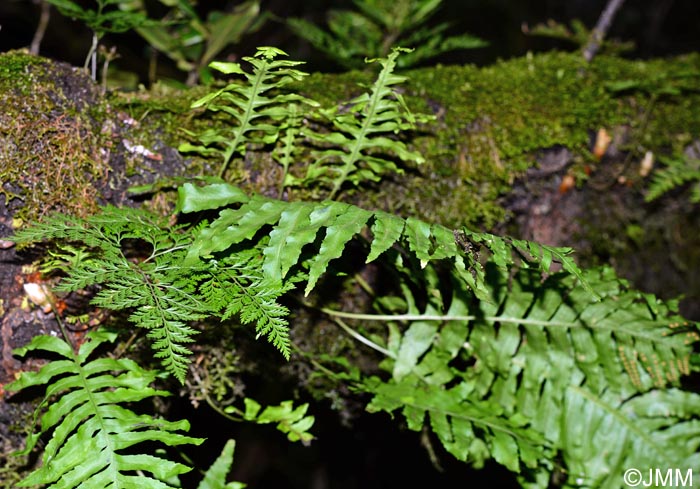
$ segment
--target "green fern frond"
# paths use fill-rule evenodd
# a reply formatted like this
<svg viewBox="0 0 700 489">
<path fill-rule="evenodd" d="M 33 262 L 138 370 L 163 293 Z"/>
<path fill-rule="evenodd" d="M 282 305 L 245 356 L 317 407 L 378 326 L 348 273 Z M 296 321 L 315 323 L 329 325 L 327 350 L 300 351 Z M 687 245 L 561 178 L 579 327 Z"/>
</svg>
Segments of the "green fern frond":
<svg viewBox="0 0 700 489">
<path fill-rule="evenodd" d="M 687 157 L 679 158 L 661 158 L 661 161 L 666 165 L 662 168 L 654 171 L 652 180 L 649 186 L 645 199 L 648 202 L 657 199 L 666 192 L 690 182 L 694 182 L 690 199 L 694 203 L 700 203 L 700 160 Z"/>
<path fill-rule="evenodd" d="M 214 463 L 210 467 L 206 472 L 204 477 L 196 489 L 244 489 L 246 485 L 239 482 L 226 482 L 230 469 L 233 463 L 235 447 L 235 440 L 232 439 L 227 441 L 221 453 Z"/>
<path fill-rule="evenodd" d="M 411 55 L 400 58 L 399 67 L 413 66 L 424 59 L 434 57 L 453 49 L 469 49 L 486 45 L 487 43 L 469 35 L 445 37 L 445 33 L 452 25 L 448 23 L 440 23 L 434 27 L 425 25 L 426 21 L 438 11 L 441 0 L 354 0 L 354 5 L 360 11 L 331 9 L 326 16 L 328 31 L 312 23 L 300 18 L 287 19 L 287 24 L 293 32 L 312 44 L 316 48 L 347 69 L 359 69 L 363 67 L 362 59 L 369 57 L 378 57 L 385 56 L 392 45 L 415 47 L 415 51 Z"/>
<path fill-rule="evenodd" d="M 425 162 L 421 155 L 408 149 L 403 142 L 390 136 L 401 131 L 414 128 L 415 117 L 408 111 L 402 97 L 395 87 L 407 79 L 393 73 L 399 53 L 411 50 L 397 48 L 386 58 L 376 60 L 382 65 L 382 69 L 370 91 L 351 101 L 352 106 L 348 112 L 342 113 L 337 109 L 324 114 L 333 124 L 333 131 L 329 133 L 320 133 L 305 129 L 303 134 L 323 145 L 325 149 L 317 151 L 314 162 L 308 167 L 306 177 L 300 182 L 304 185 L 326 185 L 330 190 L 328 199 L 333 199 L 340 191 L 344 184 L 349 183 L 355 186 L 367 180 L 378 181 L 384 173 L 402 171 L 395 162 L 383 155 L 392 154 L 402 161 L 412 161 L 418 164 Z"/>
<path fill-rule="evenodd" d="M 102 287 L 92 300 L 92 304 L 111 310 L 133 309 L 130 320 L 149 331 L 148 337 L 167 371 L 173 374 L 180 382 L 184 382 L 190 352 L 185 346 L 197 332 L 186 323 L 205 318 L 211 313 L 206 302 L 197 296 L 196 284 L 183 280 L 181 269 L 175 265 L 180 261 L 191 238 L 168 227 L 166 219 L 142 210 L 117 208 L 108 206 L 102 212 L 84 219 L 70 218 L 66 216 L 53 216 L 46 221 L 17 232 L 13 239 L 23 243 L 39 238 L 43 240 L 66 240 L 80 243 L 91 248 L 91 254 L 87 259 L 73 264 L 66 276 L 56 287 L 56 291 L 74 291 L 98 284 Z M 138 242 L 147 244 L 139 251 L 146 256 L 129 257 L 128 252 L 129 242 Z"/>
<path fill-rule="evenodd" d="M 91 301 L 93 305 L 112 310 L 132 310 L 129 318 L 134 324 L 147 330 L 155 354 L 167 371 L 184 383 L 191 352 L 187 346 L 198 332 L 188 324 L 214 315 L 226 319 L 237 314 L 244 324 L 255 323 L 258 336 L 266 336 L 288 359 L 290 354 L 287 319 L 288 310 L 277 303 L 277 299 L 293 287 L 293 281 L 269 280 L 262 271 L 261 249 L 242 250 L 216 261 L 199 262 L 194 265 L 182 264 L 188 249 L 192 247 L 193 229 L 187 234 L 169 226 L 165 219 L 142 210 L 106 207 L 101 213 L 82 219 L 58 215 L 19 231 L 13 239 L 25 244 L 37 239 L 58 241 L 57 245 L 75 248 L 75 243 L 90 247 L 86 259 L 73 263 L 57 286 L 56 291 L 74 291 L 95 285 L 101 286 Z M 204 202 L 222 204 L 247 200 L 235 187 L 212 184 L 205 200 L 195 186 L 191 188 L 191 200 L 184 205 L 196 208 Z M 128 253 L 135 243 L 139 245 L 136 253 Z"/>
<path fill-rule="evenodd" d="M 254 68 L 252 73 L 245 72 L 239 63 L 213 62 L 208 66 L 225 74 L 241 74 L 245 80 L 244 84 L 232 83 L 199 99 L 192 104 L 192 108 L 205 107 L 209 110 L 225 112 L 238 123 L 225 133 L 220 132 L 216 129 L 209 130 L 199 136 L 202 145 L 182 144 L 179 149 L 184 152 L 193 151 L 205 154 L 221 154 L 224 159 L 218 176 L 223 177 L 230 162 L 235 154 L 244 155 L 246 151 L 246 145 L 251 143 L 269 144 L 277 140 L 280 130 L 279 122 L 291 116 L 290 105 L 301 103 L 316 106 L 316 102 L 296 94 L 277 94 L 270 97 L 269 92 L 273 89 L 279 89 L 292 82 L 300 80 L 308 74 L 294 68 L 304 62 L 274 59 L 281 55 L 286 56 L 284 52 L 276 48 L 259 47 L 254 57 L 242 58 Z"/>
<path fill-rule="evenodd" d="M 11 392 L 37 386 L 45 386 L 46 396 L 36 414 L 43 411 L 38 431 L 30 436 L 22 453 L 29 453 L 35 446 L 40 436 L 51 433 L 51 437 L 44 450 L 42 465 L 19 484 L 23 487 L 48 483 L 50 487 L 73 488 L 111 487 L 116 488 L 138 487 L 158 489 L 173 487 L 163 481 L 187 472 L 190 468 L 158 456 L 133 453 L 140 443 L 157 441 L 169 446 L 188 444 L 199 445 L 204 440 L 185 436 L 178 432 L 189 430 L 188 421 L 172 422 L 133 413 L 125 404 L 168 393 L 149 387 L 157 375 L 141 368 L 131 360 L 106 358 L 89 359 L 94 350 L 104 343 L 114 341 L 116 334 L 93 330 L 77 354 L 65 341 L 49 336 L 35 336 L 30 344 L 15 351 L 19 356 L 31 351 L 43 351 L 61 357 L 42 367 L 39 372 L 24 372 L 19 379 L 4 387 Z"/>
<path fill-rule="evenodd" d="M 675 389 L 651 391 L 642 395 L 620 398 L 616 392 L 606 392 L 597 396 L 582 387 L 571 386 L 567 389 L 564 400 L 560 441 L 562 456 L 567 468 L 567 479 L 564 488 L 592 487 L 618 487 L 629 468 L 639 468 L 644 481 L 650 480 L 649 470 L 659 468 L 665 477 L 667 469 L 675 472 L 667 484 L 680 487 L 691 484 L 692 479 L 697 480 L 700 474 L 700 395 Z M 587 427 L 582 429 L 582 422 L 585 418 Z M 686 484 L 680 483 L 680 477 L 685 480 Z"/>
<path fill-rule="evenodd" d="M 293 288 L 293 283 L 272 282 L 266 279 L 262 270 L 262 261 L 259 249 L 254 248 L 222 259 L 212 261 L 201 284 L 201 292 L 213 311 L 217 312 L 223 320 L 237 314 L 243 324 L 255 323 L 257 336 L 264 336 L 289 360 L 291 348 L 286 317 L 289 313 L 288 309 L 277 302 L 279 297 Z"/>
<path fill-rule="evenodd" d="M 403 219 L 381 211 L 368 211 L 353 205 L 331 201 L 319 202 L 285 202 L 253 194 L 236 209 L 223 209 L 212 223 L 201 229 L 195 238 L 184 262 L 185 266 L 196 266 L 204 259 L 260 236 L 261 230 L 270 226 L 269 241 L 262 248 L 263 259 L 262 268 L 267 278 L 282 283 L 292 267 L 300 263 L 303 249 L 321 239 L 318 251 L 308 261 L 309 272 L 305 294 L 309 294 L 327 268 L 330 261 L 341 256 L 347 244 L 369 225 L 372 235 L 367 262 L 374 260 L 393 246 L 402 245 L 425 267 L 430 261 L 451 260 L 457 273 L 480 298 L 488 299 L 488 291 L 485 287 L 482 267 L 478 259 L 478 253 L 482 248 L 490 251 L 501 268 L 506 268 L 514 263 L 514 257 L 527 253 L 529 259 L 543 271 L 548 273 L 554 260 L 558 260 L 566 271 L 582 279 L 580 270 L 569 256 L 571 249 L 550 247 L 520 240 L 514 240 L 485 233 L 475 233 L 467 230 L 457 232 L 436 224 L 430 224 L 413 218 Z M 186 184 L 179 188 L 179 208 L 191 211 L 210 210 L 218 207 L 223 184 L 218 184 L 214 190 L 211 203 L 206 200 L 207 188 Z M 230 195 L 237 195 L 235 187 L 231 186 Z M 323 229 L 323 238 L 318 236 Z M 586 287 L 585 280 L 580 281 Z"/>
<path fill-rule="evenodd" d="M 377 315 L 326 312 L 347 318 L 409 322 L 407 329 L 389 342 L 388 366 L 393 377 L 386 382 L 374 377 L 359 383 L 375 397 L 367 408 L 392 412 L 401 408 L 412 429 L 421 430 L 426 414 L 434 431 L 449 451 L 462 460 L 480 463 L 491 457 L 518 472 L 519 461 L 532 468 L 551 457 L 552 450 L 559 450 L 587 482 L 622 476 L 622 467 L 646 467 L 658 452 L 668 451 L 670 457 L 684 463 L 696 457 L 698 426 L 689 420 L 699 407 L 700 396 L 688 396 L 678 405 L 665 389 L 669 385 L 679 385 L 681 376 L 690 373 L 689 359 L 699 334 L 678 315 L 676 303 L 666 303 L 632 290 L 609 269 L 590 270 L 582 274 L 599 299 L 575 286 L 576 276 L 556 273 L 543 283 L 539 274 L 525 268 L 510 278 L 495 266 L 488 266 L 486 275 L 491 301 L 475 301 L 461 280 L 453 278 L 448 296 L 444 282 L 440 287 L 437 272 L 431 267 L 405 269 L 415 284 L 423 284 L 420 297 L 404 283 L 402 290 L 405 313 Z M 629 431 L 644 410 L 640 408 L 632 415 L 627 403 L 646 402 L 647 409 L 659 397 L 668 400 L 657 407 L 667 414 L 686 411 L 684 424 L 674 434 L 668 431 L 673 422 L 658 423 L 663 415 L 647 413 L 650 419 L 644 429 Z M 571 430 L 581 429 L 581 419 L 592 420 L 595 412 L 606 428 L 589 429 L 590 440 L 585 442 Z M 689 436 L 695 445 L 679 446 L 676 437 Z M 497 442 L 493 426 L 509 434 Z M 616 462 L 614 475 L 600 457 Z M 615 432 L 609 426 L 621 421 Z M 595 461 L 591 461 L 592 454 L 601 454 Z M 468 433 L 459 440 L 457 433 Z"/>
</svg>

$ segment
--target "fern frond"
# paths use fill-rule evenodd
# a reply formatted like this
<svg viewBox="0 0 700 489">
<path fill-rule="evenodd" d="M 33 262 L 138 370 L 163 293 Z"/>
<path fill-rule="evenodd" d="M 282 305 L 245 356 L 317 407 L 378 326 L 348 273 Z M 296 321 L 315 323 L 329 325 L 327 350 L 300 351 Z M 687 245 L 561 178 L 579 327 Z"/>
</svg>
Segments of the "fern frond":
<svg viewBox="0 0 700 489">
<path fill-rule="evenodd" d="M 352 107 L 347 113 L 341 113 L 337 110 L 326 113 L 333 126 L 333 131 L 329 133 L 320 133 L 305 129 L 303 134 L 323 145 L 326 149 L 318 150 L 313 163 L 308 167 L 306 176 L 301 183 L 305 185 L 325 185 L 329 187 L 329 200 L 338 194 L 345 183 L 349 183 L 355 186 L 367 180 L 378 181 L 382 174 L 402 171 L 393 160 L 381 155 L 392 154 L 404 161 L 412 161 L 419 164 L 424 161 L 421 155 L 408 149 L 402 141 L 391 138 L 391 135 L 414 127 L 414 117 L 407 109 L 402 97 L 395 86 L 405 81 L 405 77 L 393 74 L 397 58 L 404 49 L 394 49 L 387 58 L 379 59 L 382 69 L 370 91 L 351 101 Z"/>
<path fill-rule="evenodd" d="M 213 128 L 198 137 L 202 145 L 182 144 L 179 151 L 193 151 L 205 154 L 220 153 L 224 158 L 219 174 L 222 178 L 234 154 L 245 155 L 246 145 L 250 143 L 270 144 L 277 139 L 280 129 L 278 122 L 292 115 L 289 108 L 291 104 L 303 103 L 314 106 L 316 102 L 296 94 L 278 94 L 271 96 L 267 93 L 274 89 L 279 89 L 292 82 L 300 80 L 308 74 L 294 68 L 304 62 L 274 59 L 281 55 L 286 56 L 284 52 L 276 48 L 259 47 L 254 57 L 242 58 L 254 68 L 252 73 L 245 72 L 239 63 L 213 62 L 208 66 L 226 74 L 237 74 L 243 76 L 245 84 L 232 83 L 199 99 L 192 104 L 192 108 L 204 107 L 212 111 L 223 111 L 238 123 L 225 134 Z"/>
<path fill-rule="evenodd" d="M 291 348 L 286 317 L 289 313 L 288 309 L 277 302 L 279 297 L 293 288 L 294 284 L 290 282 L 284 284 L 266 279 L 262 269 L 260 250 L 255 248 L 223 259 L 219 262 L 212 261 L 207 271 L 207 276 L 202 283 L 202 294 L 207 300 L 212 310 L 220 314 L 223 320 L 238 314 L 243 324 L 255 323 L 257 336 L 264 336 L 289 360 Z"/>
<path fill-rule="evenodd" d="M 486 275 L 491 301 L 474 301 L 461 279 L 453 279 L 449 295 L 439 293 L 437 273 L 430 266 L 423 269 L 405 268 L 415 284 L 423 284 L 420 298 L 415 297 L 415 287 L 403 286 L 405 314 L 374 316 L 377 320 L 410 322 L 407 330 L 389 343 L 391 379 L 382 383 L 377 377 L 361 382 L 363 389 L 376 395 L 368 409 L 394 411 L 401 408 L 412 429 L 421 430 L 425 416 L 447 450 L 462 460 L 481 462 L 490 456 L 517 472 L 519 460 L 529 467 L 550 457 L 552 450 L 560 450 L 576 472 L 589 482 L 620 476 L 628 467 L 646 467 L 658 452 L 668 451 L 670 457 L 684 463 L 696 457 L 699 426 L 689 420 L 700 406 L 700 395 L 668 394 L 667 385 L 679 385 L 680 377 L 690 373 L 689 358 L 700 335 L 677 314 L 677 306 L 629 289 L 610 269 L 589 270 L 582 275 L 599 299 L 575 286 L 576 276 L 557 273 L 542 283 L 539 274 L 525 268 L 510 278 L 495 266 L 488 266 Z M 668 430 L 674 423 L 659 423 L 662 416 L 649 413 L 648 425 L 630 431 L 645 410 L 660 398 L 658 408 L 667 414 L 683 411 L 686 420 L 675 434 Z M 495 440 L 495 433 L 479 427 L 482 423 L 505 430 L 514 421 L 524 437 Z M 596 416 L 600 419 L 584 442 L 573 430 L 581 430 L 581 418 L 590 421 Z M 677 437 L 689 436 L 695 445 L 678 446 Z M 346 318 L 373 319 L 368 314 L 338 314 Z M 632 416 L 629 408 L 642 399 L 648 399 Z M 616 462 L 614 469 L 606 465 L 600 458 Z M 456 431 L 470 435 L 457 441 Z M 606 487 L 592 483 L 588 487 Z"/>
<path fill-rule="evenodd" d="M 199 332 L 188 324 L 214 315 L 226 320 L 236 314 L 244 324 L 255 323 L 258 336 L 266 336 L 288 360 L 290 353 L 287 317 L 288 310 L 276 301 L 295 285 L 290 279 L 283 284 L 281 277 L 272 280 L 264 274 L 263 248 L 255 247 L 240 250 L 216 261 L 185 263 L 187 249 L 198 250 L 198 244 L 191 241 L 196 231 L 207 235 L 208 227 L 190 229 L 188 234 L 169 226 L 165 220 L 142 210 L 107 207 L 101 213 L 82 219 L 55 216 L 46 223 L 33 225 L 14 238 L 25 243 L 35 239 L 57 239 L 59 249 L 64 245 L 73 247 L 72 243 L 91 244 L 90 253 L 79 255 L 86 257 L 65 270 L 66 275 L 55 288 L 60 291 L 74 291 L 94 285 L 101 286 L 91 301 L 93 305 L 112 310 L 132 310 L 129 319 L 137 326 L 146 329 L 155 354 L 167 371 L 184 383 L 191 352 L 187 346 Z M 255 213 L 247 214 L 248 210 L 257 209 L 258 200 L 254 197 L 250 199 L 235 187 L 214 183 L 207 188 L 206 197 L 198 187 L 188 186 L 191 200 L 184 203 L 183 209 L 199 209 L 213 204 L 243 203 L 241 225 L 244 236 L 255 233 L 259 224 Z M 143 244 L 133 258 L 128 250 L 134 243 Z M 281 215 L 273 210 L 269 215 L 275 223 Z"/>
<path fill-rule="evenodd" d="M 515 263 L 515 257 L 526 253 L 529 260 L 547 273 L 555 260 L 562 264 L 565 270 L 579 278 L 585 287 L 586 283 L 574 261 L 569 256 L 571 249 L 550 247 L 534 243 L 465 230 L 457 232 L 436 224 L 430 224 L 413 218 L 403 219 L 381 211 L 368 211 L 353 205 L 330 201 L 318 202 L 285 202 L 254 194 L 238 208 L 221 210 L 218 218 L 198 232 L 184 262 L 184 266 L 195 266 L 205 259 L 239 244 L 258 238 L 268 226 L 273 226 L 266 234 L 270 241 L 261 249 L 264 256 L 262 267 L 267 278 L 282 283 L 292 267 L 300 263 L 303 248 L 315 244 L 321 231 L 325 231 L 317 253 L 308 261 L 309 273 L 305 294 L 310 293 L 332 260 L 341 256 L 347 244 L 368 225 L 373 233 L 366 262 L 374 260 L 395 245 L 402 246 L 420 261 L 424 268 L 431 261 L 450 260 L 458 275 L 480 298 L 488 299 L 489 292 L 484 285 L 483 270 L 478 258 L 482 248 L 492 252 L 496 263 L 503 269 Z M 214 189 L 212 205 L 206 199 L 207 188 L 186 184 L 179 188 L 179 208 L 194 211 L 214 208 L 222 191 L 221 184 Z M 229 194 L 236 195 L 233 187 Z"/>
<path fill-rule="evenodd" d="M 648 202 L 657 199 L 666 192 L 690 182 L 696 182 L 693 186 L 690 200 L 694 203 L 700 203 L 700 160 L 688 157 L 683 157 L 679 158 L 661 158 L 661 161 L 666 165 L 662 168 L 654 171 L 652 180 L 649 186 L 645 199 Z"/>
<path fill-rule="evenodd" d="M 202 443 L 203 439 L 189 437 L 179 433 L 190 429 L 187 421 L 171 422 L 144 415 L 137 415 L 123 404 L 169 393 L 148 387 L 155 378 L 155 373 L 143 369 L 130 360 L 106 358 L 89 359 L 93 351 L 103 343 L 113 341 L 117 335 L 101 331 L 94 331 L 87 334 L 87 340 L 76 355 L 70 345 L 56 337 L 38 336 L 27 346 L 14 351 L 21 356 L 30 351 L 41 351 L 57 355 L 62 359 L 49 362 L 38 372 L 23 373 L 18 380 L 6 386 L 7 390 L 16 391 L 35 386 L 45 386 L 46 397 L 37 411 L 44 410 L 38 431 L 29 437 L 23 454 L 32 451 L 41 435 L 51 433 L 51 437 L 44 450 L 43 465 L 19 484 L 24 487 L 45 484 L 65 488 L 105 487 L 122 488 L 130 487 L 161 488 L 173 487 L 162 481 L 186 472 L 191 468 L 158 456 L 133 453 L 139 443 L 156 441 L 171 446 Z"/>
<path fill-rule="evenodd" d="M 192 238 L 167 225 L 165 218 L 142 210 L 107 206 L 99 213 L 84 219 L 58 215 L 19 231 L 13 239 L 24 244 L 37 239 L 58 241 L 58 245 L 76 243 L 89 247 L 90 253 L 66 270 L 67 274 L 55 288 L 59 291 L 74 291 L 94 285 L 102 286 L 92 300 L 92 304 L 111 310 L 133 310 L 130 318 L 136 325 L 148 329 L 152 345 L 167 370 L 183 383 L 187 367 L 189 351 L 184 345 L 192 341 L 192 336 L 198 332 L 186 324 L 207 317 L 211 312 L 206 302 L 197 296 L 196 283 L 187 280 L 178 264 Z M 130 257 L 129 247 L 135 243 L 142 243 L 136 258 Z"/>
</svg>

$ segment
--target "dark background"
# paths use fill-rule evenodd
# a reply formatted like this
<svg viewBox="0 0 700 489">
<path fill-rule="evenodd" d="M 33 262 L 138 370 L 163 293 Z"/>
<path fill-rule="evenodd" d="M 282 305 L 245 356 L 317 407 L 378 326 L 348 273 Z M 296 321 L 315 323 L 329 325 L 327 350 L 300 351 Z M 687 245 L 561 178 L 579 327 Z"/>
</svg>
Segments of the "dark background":
<svg viewBox="0 0 700 489">
<path fill-rule="evenodd" d="M 532 26 L 550 19 L 567 24 L 573 19 L 582 20 L 588 28 L 594 26 L 607 0 L 444 0 L 442 8 L 429 22 L 449 21 L 454 24 L 451 33 L 470 33 L 488 41 L 491 46 L 474 50 L 453 52 L 428 62 L 488 64 L 497 59 L 523 55 L 528 51 L 576 48 L 571 43 L 524 35 L 521 28 L 524 23 Z M 658 57 L 700 50 L 700 0 L 626 0 L 614 21 L 608 37 L 635 42 L 636 48 L 626 56 L 638 58 Z M 256 46 L 273 45 L 286 50 L 293 59 L 307 60 L 311 71 L 335 71 L 340 68 L 295 36 L 284 26 L 283 20 L 294 15 L 322 24 L 327 11 L 332 8 L 353 8 L 352 0 L 262 0 L 262 9 L 271 13 L 278 19 L 269 22 L 262 30 L 244 39 L 241 45 L 231 47 L 226 54 L 251 55 Z M 42 45 L 41 54 L 82 66 L 90 41 L 90 32 L 84 25 L 63 17 L 52 8 L 51 21 Z M 29 46 L 36 28 L 40 8 L 36 0 L 0 0 L 0 51 Z M 121 58 L 116 62 L 121 69 L 138 73 L 143 81 L 149 55 L 148 47 L 138 35 L 126 33 L 106 36 L 103 43 L 108 46 L 117 45 Z M 241 2 L 217 0 L 201 0 L 196 4 L 200 15 L 210 10 L 226 10 Z M 161 56 L 159 67 L 161 76 L 177 78 L 184 75 L 169 66 L 165 56 Z M 147 0 L 153 18 L 159 18 L 159 1 Z M 94 5 L 93 0 L 84 0 L 85 5 Z"/>
</svg>

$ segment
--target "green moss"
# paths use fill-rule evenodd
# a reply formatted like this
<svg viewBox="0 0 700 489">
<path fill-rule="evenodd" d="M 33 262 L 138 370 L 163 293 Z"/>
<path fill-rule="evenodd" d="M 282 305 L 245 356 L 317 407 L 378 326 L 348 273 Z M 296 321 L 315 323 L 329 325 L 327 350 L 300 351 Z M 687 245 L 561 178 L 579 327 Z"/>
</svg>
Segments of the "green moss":
<svg viewBox="0 0 700 489">
<path fill-rule="evenodd" d="M 580 163 L 594 162 L 589 150 L 591 136 L 598 128 L 629 127 L 628 141 L 622 149 L 643 153 L 647 150 L 661 151 L 673 145 L 678 149 L 700 134 L 700 111 L 696 110 L 700 95 L 695 87 L 700 86 L 700 56 L 696 55 L 670 60 L 636 62 L 615 58 L 599 57 L 589 66 L 575 53 L 548 53 L 500 62 L 482 69 L 471 66 L 441 66 L 408 72 L 407 102 L 413 110 L 432 111 L 438 119 L 436 124 L 425 128 L 430 134 L 415 140 L 428 162 L 417 177 L 411 176 L 386 190 L 400 193 L 399 207 L 412 215 L 448 224 L 479 224 L 490 227 L 502 218 L 504 211 L 498 204 L 498 197 L 508 192 L 514 179 L 533 164 L 538 150 L 559 146 L 570 148 Z M 613 91 L 610 84 L 626 80 L 639 83 L 645 90 Z M 650 91 L 672 83 L 678 93 L 656 97 L 652 105 Z"/>
<path fill-rule="evenodd" d="M 20 51 L 15 51 L 0 55 L 0 106 L 4 108 L 0 115 L 0 194 L 4 195 L 6 205 L 16 211 L 17 216 L 24 219 L 36 219 L 47 212 L 55 210 L 85 215 L 95 209 L 99 196 L 98 185 L 106 180 L 107 173 L 106 142 L 108 135 L 101 132 L 102 107 L 98 104 L 99 98 L 94 85 L 84 73 L 65 64 L 53 63 Z"/>
<path fill-rule="evenodd" d="M 582 165 L 596 165 L 589 150 L 593 134 L 600 128 L 623 128 L 622 149 L 636 153 L 678 150 L 700 134 L 699 92 L 700 55 L 694 55 L 672 59 L 640 62 L 600 56 L 589 65 L 576 53 L 547 53 L 498 62 L 482 69 L 472 66 L 440 66 L 404 72 L 408 79 L 403 90 L 409 107 L 416 112 L 433 113 L 437 121 L 419 128 L 410 141 L 426 158 L 427 164 L 384 180 L 381 184 L 346 193 L 346 200 L 369 207 L 381 207 L 405 216 L 409 215 L 453 226 L 466 225 L 490 228 L 505 217 L 505 211 L 499 204 L 499 198 L 509 192 L 514 180 L 535 163 L 535 156 L 539 150 L 562 145 L 571 150 L 579 166 L 571 170 L 578 175 L 583 175 Z M 175 147 L 188 138 L 186 131 L 198 134 L 210 127 L 230 123 L 223 115 L 189 110 L 190 103 L 206 93 L 206 88 L 184 91 L 159 88 L 150 91 L 113 95 L 110 103 L 140 123 L 144 140 L 137 142 L 149 147 L 158 142 Z M 313 74 L 290 88 L 316 100 L 326 107 L 346 103 L 372 84 L 373 74 L 365 72 L 350 72 L 341 75 Z M 236 161 L 231 170 L 238 182 L 254 190 L 272 195 L 281 177 L 278 166 L 263 152 L 251 148 L 246 158 Z M 216 173 L 220 161 L 189 156 L 191 172 Z M 306 197 L 297 191 L 293 198 Z"/>
</svg>

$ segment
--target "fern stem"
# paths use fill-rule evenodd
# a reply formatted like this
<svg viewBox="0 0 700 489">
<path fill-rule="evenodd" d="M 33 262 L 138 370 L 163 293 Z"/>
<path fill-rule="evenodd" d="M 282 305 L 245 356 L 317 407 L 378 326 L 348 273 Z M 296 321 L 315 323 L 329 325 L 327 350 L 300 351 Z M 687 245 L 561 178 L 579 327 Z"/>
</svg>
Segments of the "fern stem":
<svg viewBox="0 0 700 489">
<path fill-rule="evenodd" d="M 326 308 L 321 308 L 321 311 L 336 318 L 341 318 L 380 321 L 471 321 L 479 319 L 490 322 L 495 322 L 538 325 L 549 326 L 557 326 L 570 327 L 575 325 L 575 323 L 569 322 L 535 320 L 523 318 L 516 318 L 501 316 L 491 316 L 479 317 L 472 315 L 453 315 L 413 314 L 401 314 L 389 315 L 375 314 L 353 313 L 333 310 Z"/>
<path fill-rule="evenodd" d="M 212 409 L 225 418 L 231 421 L 238 422 L 244 422 L 243 414 L 241 411 L 231 406 L 230 407 L 236 410 L 240 417 L 234 416 L 220 408 L 222 407 L 217 405 L 205 391 L 204 394 L 204 398 L 207 403 Z"/>
<path fill-rule="evenodd" d="M 340 319 L 336 317 L 333 321 L 339 326 L 347 333 L 351 336 L 358 341 L 383 354 L 391 358 L 396 359 L 396 355 L 392 352 L 380 346 L 359 333 L 351 328 Z"/>
</svg>

